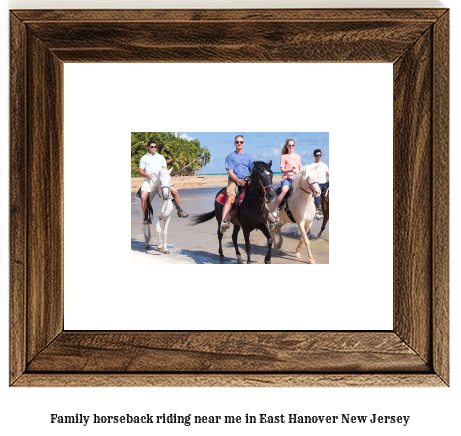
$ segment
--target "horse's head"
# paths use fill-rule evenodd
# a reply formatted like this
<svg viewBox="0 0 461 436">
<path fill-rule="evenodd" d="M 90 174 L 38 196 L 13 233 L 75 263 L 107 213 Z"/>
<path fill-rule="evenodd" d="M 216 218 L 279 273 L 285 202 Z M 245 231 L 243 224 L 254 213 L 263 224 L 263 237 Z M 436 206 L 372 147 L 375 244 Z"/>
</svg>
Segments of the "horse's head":
<svg viewBox="0 0 461 436">
<path fill-rule="evenodd" d="M 160 171 L 159 175 L 160 187 L 161 187 L 162 193 L 164 200 L 168 200 L 171 183 L 171 174 L 172 169 L 168 170 L 163 168 Z"/>
<path fill-rule="evenodd" d="M 313 168 L 309 165 L 305 165 L 299 174 L 300 180 L 305 180 L 307 184 L 310 191 L 315 198 L 319 197 L 321 195 L 321 191 L 318 182 L 318 176 L 316 170 L 317 167 Z"/>
<path fill-rule="evenodd" d="M 261 161 L 257 161 L 253 163 L 253 170 L 252 172 L 261 184 L 265 197 L 265 202 L 268 203 L 275 197 L 275 191 L 272 183 L 273 173 L 271 169 L 272 161 L 267 164 Z"/>
<path fill-rule="evenodd" d="M 314 169 L 310 168 L 310 172 L 308 169 L 306 180 L 312 193 L 315 198 L 319 197 L 321 195 L 321 191 L 318 182 L 318 177 L 316 169 L 318 166 Z"/>
</svg>

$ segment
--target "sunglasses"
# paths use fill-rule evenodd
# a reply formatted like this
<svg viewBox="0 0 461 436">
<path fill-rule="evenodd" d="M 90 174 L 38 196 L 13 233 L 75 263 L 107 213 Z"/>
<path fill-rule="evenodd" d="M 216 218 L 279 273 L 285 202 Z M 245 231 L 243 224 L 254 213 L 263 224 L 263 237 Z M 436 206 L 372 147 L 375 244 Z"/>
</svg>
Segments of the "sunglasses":
<svg viewBox="0 0 461 436">
<path fill-rule="evenodd" d="M 295 146 L 293 143 L 292 145 L 290 144 L 286 146 L 289 147 L 295 147 Z"/>
<path fill-rule="evenodd" d="M 320 154 L 316 154 L 315 157 L 320 157 L 323 155 Z"/>
<path fill-rule="evenodd" d="M 243 141 L 235 141 L 236 144 L 242 144 L 245 142 Z"/>
<path fill-rule="evenodd" d="M 149 146 L 149 148 L 157 148 L 157 146 Z"/>
</svg>

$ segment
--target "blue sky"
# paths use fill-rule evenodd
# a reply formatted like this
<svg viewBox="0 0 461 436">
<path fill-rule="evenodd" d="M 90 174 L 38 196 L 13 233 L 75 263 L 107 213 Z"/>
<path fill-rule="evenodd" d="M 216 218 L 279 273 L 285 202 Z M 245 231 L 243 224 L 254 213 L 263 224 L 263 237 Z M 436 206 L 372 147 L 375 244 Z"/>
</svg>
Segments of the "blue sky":
<svg viewBox="0 0 461 436">
<path fill-rule="evenodd" d="M 245 140 L 244 151 L 252 155 L 253 159 L 268 162 L 272 159 L 272 170 L 276 172 L 280 171 L 280 162 L 281 152 L 286 139 L 294 139 L 295 143 L 295 153 L 301 154 L 301 160 L 303 165 L 309 164 L 314 162 L 313 151 L 318 148 L 322 150 L 322 162 L 324 162 L 329 166 L 329 132 L 178 132 L 179 136 L 189 139 L 199 139 L 201 146 L 206 146 L 211 153 L 211 161 L 203 169 L 206 174 L 225 173 L 224 163 L 227 155 L 235 150 L 234 141 L 235 136 L 239 134 L 243 135 Z"/>
</svg>

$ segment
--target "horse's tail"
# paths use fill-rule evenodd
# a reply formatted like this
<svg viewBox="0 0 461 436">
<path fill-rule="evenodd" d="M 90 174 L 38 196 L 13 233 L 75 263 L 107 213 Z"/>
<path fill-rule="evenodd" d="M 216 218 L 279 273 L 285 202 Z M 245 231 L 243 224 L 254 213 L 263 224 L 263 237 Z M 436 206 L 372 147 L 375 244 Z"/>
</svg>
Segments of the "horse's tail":
<svg viewBox="0 0 461 436">
<path fill-rule="evenodd" d="M 210 220 L 216 216 L 215 211 L 210 212 L 197 215 L 193 215 L 191 216 L 190 221 L 191 221 L 189 225 L 192 226 L 200 224 L 206 222 Z"/>
</svg>

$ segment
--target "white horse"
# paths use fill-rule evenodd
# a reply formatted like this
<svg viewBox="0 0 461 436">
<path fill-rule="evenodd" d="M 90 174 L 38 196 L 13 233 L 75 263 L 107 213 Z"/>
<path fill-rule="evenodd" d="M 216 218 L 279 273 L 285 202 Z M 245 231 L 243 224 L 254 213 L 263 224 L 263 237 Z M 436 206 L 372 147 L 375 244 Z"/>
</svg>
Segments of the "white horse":
<svg viewBox="0 0 461 436">
<path fill-rule="evenodd" d="M 317 179 L 316 166 L 314 169 L 309 165 L 305 165 L 299 172 L 293 180 L 292 186 L 293 190 L 291 196 L 284 201 L 279 214 L 280 219 L 287 223 L 292 223 L 286 212 L 287 203 L 290 211 L 298 226 L 300 232 L 302 236 L 296 250 L 296 257 L 301 257 L 300 254 L 301 247 L 304 241 L 307 248 L 309 260 L 311 264 L 315 263 L 310 247 L 310 243 L 307 234 L 311 227 L 315 216 L 315 205 L 314 198 L 319 197 L 321 193 Z M 275 250 L 280 254 L 283 241 L 281 228 L 278 228 L 279 241 L 276 245 L 275 236 L 275 230 L 272 235 Z M 270 211 L 273 212 L 276 206 L 278 195 L 268 205 Z"/>
<path fill-rule="evenodd" d="M 167 232 L 169 223 L 173 209 L 173 205 L 170 192 L 171 180 L 171 174 L 172 169 L 169 170 L 162 168 L 158 174 L 152 174 L 153 178 L 151 182 L 151 188 L 152 192 L 149 198 L 152 206 L 154 222 L 158 236 L 157 250 L 166 254 L 171 254 L 167 248 Z M 151 231 L 151 224 L 142 225 L 145 239 L 145 245 L 146 249 L 150 249 Z M 137 196 L 138 208 L 142 222 L 144 219 L 144 215 L 141 204 L 141 199 Z"/>
</svg>

